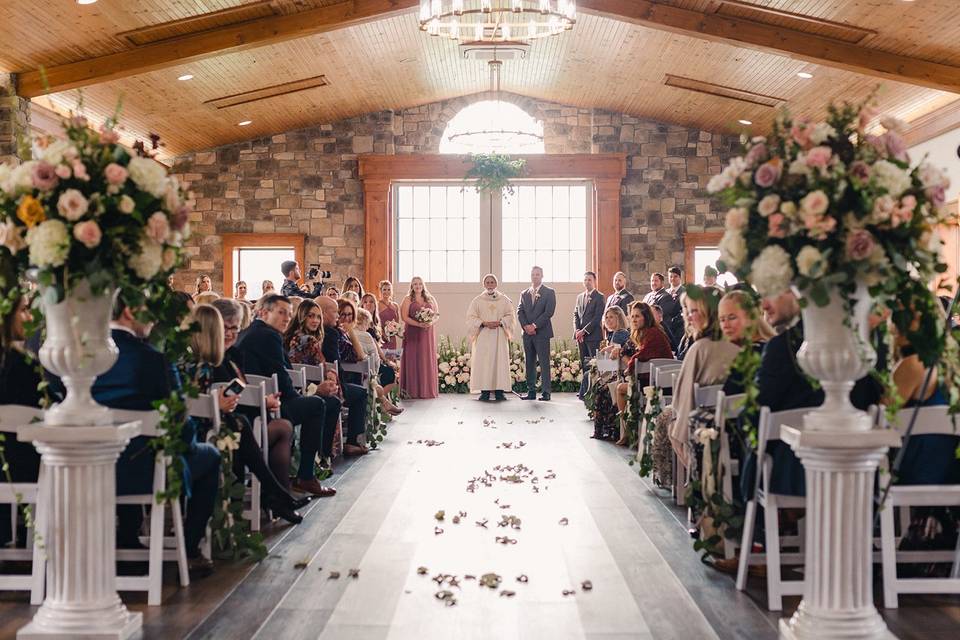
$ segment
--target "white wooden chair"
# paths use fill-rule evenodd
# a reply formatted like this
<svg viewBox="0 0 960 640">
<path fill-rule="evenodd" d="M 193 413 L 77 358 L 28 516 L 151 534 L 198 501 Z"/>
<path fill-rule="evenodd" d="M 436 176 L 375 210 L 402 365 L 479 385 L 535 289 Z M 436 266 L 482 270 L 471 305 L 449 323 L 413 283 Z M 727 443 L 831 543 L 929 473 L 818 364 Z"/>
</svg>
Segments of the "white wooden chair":
<svg viewBox="0 0 960 640">
<path fill-rule="evenodd" d="M 894 520 L 894 508 L 900 509 L 901 537 L 905 534 L 910 521 L 909 510 L 911 506 L 960 506 L 960 485 L 894 485 L 890 486 L 886 502 L 880 513 L 881 537 L 881 554 L 885 608 L 898 608 L 898 595 L 903 593 L 922 594 L 960 594 L 960 576 L 957 571 L 960 566 L 960 543 L 954 551 L 896 551 L 899 538 L 895 535 Z M 957 435 L 952 418 L 947 412 L 947 406 L 930 406 L 919 409 L 912 435 L 935 434 Z M 952 578 L 897 578 L 897 561 L 905 563 L 953 562 Z M 889 426 L 904 434 L 914 409 L 908 408 L 900 411 Z M 881 496 L 892 480 L 885 457 L 881 464 L 882 471 L 880 475 Z"/>
<path fill-rule="evenodd" d="M 722 495 L 727 504 L 732 504 L 734 496 L 733 487 L 733 478 L 739 475 L 739 462 L 732 459 L 730 448 L 730 439 L 727 430 L 727 422 L 738 418 L 743 410 L 743 401 L 746 394 L 726 395 L 722 390 L 717 393 L 715 413 L 716 424 L 719 431 L 720 445 L 719 459 Z M 735 557 L 738 545 L 735 540 L 725 539 L 724 544 L 724 554 L 727 559 Z"/>
<path fill-rule="evenodd" d="M 307 382 L 304 373 L 302 369 L 295 368 L 293 369 L 286 369 L 286 371 L 290 377 L 294 388 L 302 393 L 306 390 Z"/>
<path fill-rule="evenodd" d="M 43 532 L 43 515 L 40 508 L 34 508 L 34 514 L 36 530 L 27 530 L 27 549 L 0 548 L 0 561 L 11 560 L 32 561 L 31 574 L 0 574 L 0 591 L 30 591 L 31 595 L 30 601 L 31 605 L 40 605 L 44 597 L 44 574 L 45 560 L 42 547 L 42 536 L 40 545 L 34 544 L 34 532 Z M 40 483 L 45 474 L 43 465 L 40 466 L 38 483 L 14 483 L 0 482 L 0 508 L 9 508 L 11 512 L 12 540 L 16 540 L 18 524 L 18 505 L 38 505 L 38 500 Z M 39 408 L 17 405 L 1 405 L 0 410 L 0 430 L 15 435 L 20 428 L 42 419 L 43 411 Z"/>
<path fill-rule="evenodd" d="M 355 373 L 361 375 L 361 381 L 359 384 L 365 388 L 369 388 L 369 380 L 372 374 L 371 369 L 372 364 L 369 358 L 367 358 L 355 363 L 350 363 L 340 362 L 339 367 L 341 371 L 349 373 Z"/>
<path fill-rule="evenodd" d="M 166 475 L 168 458 L 159 452 L 155 457 L 152 493 L 144 494 L 117 496 L 117 505 L 137 505 L 150 508 L 150 527 L 146 550 L 132 549 L 117 549 L 117 561 L 148 561 L 148 573 L 144 576 L 117 576 L 117 588 L 121 591 L 148 591 L 148 605 L 153 606 L 161 604 L 162 586 L 162 565 L 164 561 L 174 561 L 178 564 L 180 584 L 186 588 L 190 583 L 184 538 L 183 520 L 179 496 L 173 499 L 170 504 L 175 536 L 171 538 L 164 537 L 164 523 L 167 504 L 156 504 L 156 493 L 166 490 Z M 160 435 L 158 428 L 161 417 L 157 411 L 113 410 L 115 422 L 141 421 L 141 436 L 154 437 Z"/>
<path fill-rule="evenodd" d="M 294 367 L 299 369 L 304 376 L 307 383 L 321 384 L 325 379 L 326 371 L 331 370 L 338 371 L 337 361 L 321 365 L 294 364 Z M 344 442 L 341 425 L 339 428 L 339 447 L 342 452 Z"/>
<path fill-rule="evenodd" d="M 781 577 L 781 561 L 793 564 L 803 564 L 802 540 L 802 523 L 799 536 L 780 537 L 778 511 L 783 508 L 804 508 L 806 503 L 805 496 L 791 496 L 772 493 L 770 487 L 773 460 L 765 452 L 768 443 L 780 440 L 780 426 L 802 426 L 804 417 L 812 408 L 773 412 L 767 407 L 761 407 L 758 423 L 757 476 L 754 485 L 754 497 L 747 502 L 741 544 L 736 586 L 741 591 L 745 589 L 748 565 L 767 563 L 767 576 L 768 611 L 782 611 L 782 596 L 787 595 L 803 595 L 803 580 L 784 581 Z M 765 554 L 751 554 L 758 505 L 764 508 Z M 798 553 L 781 553 L 781 544 L 787 544 L 799 548 Z"/>
</svg>

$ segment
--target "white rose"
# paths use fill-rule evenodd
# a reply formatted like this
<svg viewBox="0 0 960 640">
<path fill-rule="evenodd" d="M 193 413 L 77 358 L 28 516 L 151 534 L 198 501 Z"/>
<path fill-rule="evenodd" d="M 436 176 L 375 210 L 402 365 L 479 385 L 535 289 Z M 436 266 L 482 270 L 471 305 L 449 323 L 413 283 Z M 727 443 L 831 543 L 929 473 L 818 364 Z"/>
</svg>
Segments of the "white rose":
<svg viewBox="0 0 960 640">
<path fill-rule="evenodd" d="M 141 252 L 129 258 L 128 265 L 135 271 L 136 275 L 145 280 L 153 278 L 160 270 L 163 260 L 163 246 L 144 236 L 141 239 Z"/>
<path fill-rule="evenodd" d="M 33 227 L 27 232 L 26 241 L 29 248 L 29 259 L 31 264 L 40 267 L 58 267 L 64 264 L 70 249 L 70 237 L 66 226 L 61 220 L 51 219 Z"/>
<path fill-rule="evenodd" d="M 561 376 L 561 381 L 568 382 L 573 381 L 573 376 L 568 372 L 564 372 Z"/>
<path fill-rule="evenodd" d="M 444 377 L 444 382 L 449 385 L 452 385 L 456 383 L 456 379 L 453 375 L 448 375 Z"/>
<path fill-rule="evenodd" d="M 69 141 L 57 139 L 52 142 L 44 149 L 42 149 L 39 155 L 39 159 L 52 165 L 58 165 L 64 160 L 64 156 L 67 155 L 72 159 L 78 156 L 77 150 Z"/>
<path fill-rule="evenodd" d="M 126 214 L 130 214 L 134 211 L 135 207 L 135 201 L 130 196 L 126 195 L 121 196 L 118 207 L 121 212 Z"/>
<path fill-rule="evenodd" d="M 824 122 L 819 122 L 810 130 L 810 139 L 813 145 L 820 145 L 828 139 L 836 134 L 836 130 L 830 125 Z"/>
<path fill-rule="evenodd" d="M 735 179 L 724 173 L 713 175 L 708 182 L 707 189 L 708 193 L 717 193 L 733 186 Z"/>
<path fill-rule="evenodd" d="M 5 190 L 12 195 L 22 192 L 28 192 L 33 190 L 33 184 L 32 173 L 37 161 L 28 161 L 12 169 L 8 178 Z"/>
<path fill-rule="evenodd" d="M 814 277 L 818 275 L 822 269 L 822 253 L 815 247 L 811 245 L 805 245 L 799 252 L 796 259 L 797 267 L 800 274 L 807 277 Z"/>
<path fill-rule="evenodd" d="M 770 194 L 761 199 L 758 205 L 758 211 L 762 217 L 767 217 L 776 212 L 780 204 L 780 197 L 775 194 Z"/>
<path fill-rule="evenodd" d="M 801 157 L 793 161 L 792 161 L 788 168 L 788 174 L 793 175 L 801 175 L 808 178 L 811 176 L 812 170 Z"/>
<path fill-rule="evenodd" d="M 450 367 L 449 363 L 445 362 L 441 362 L 439 366 L 439 368 L 440 372 L 445 373 L 449 372 L 450 368 Z"/>
<path fill-rule="evenodd" d="M 461 383 L 464 383 L 469 381 L 469 374 L 464 373 L 457 376 L 457 381 Z"/>
<path fill-rule="evenodd" d="M 911 186 L 911 180 L 909 174 L 898 167 L 894 164 L 885 160 L 881 160 L 876 162 L 873 166 L 872 178 L 878 187 L 886 189 L 892 197 L 897 198 Z"/>
<path fill-rule="evenodd" d="M 795 215 L 797 211 L 797 206 L 794 202 L 790 201 L 785 201 L 780 206 L 780 212 L 789 218 Z"/>
<path fill-rule="evenodd" d="M 742 230 L 747 225 L 748 217 L 748 212 L 746 209 L 739 207 L 735 207 L 728 210 L 725 220 L 726 229 Z"/>
<path fill-rule="evenodd" d="M 718 247 L 723 261 L 728 269 L 735 270 L 739 268 L 744 262 L 747 256 L 747 248 L 745 240 L 742 234 L 736 230 L 729 230 L 724 233 Z"/>
<path fill-rule="evenodd" d="M 166 191 L 168 182 L 166 167 L 155 161 L 147 158 L 133 157 L 127 167 L 131 178 L 138 187 L 158 198 L 162 198 Z"/>
<path fill-rule="evenodd" d="M 780 245 L 769 245 L 763 249 L 751 265 L 749 280 L 757 289 L 761 296 L 766 297 L 778 295 L 788 289 L 794 277 L 789 255 Z"/>
<path fill-rule="evenodd" d="M 27 245 L 22 234 L 22 228 L 12 222 L 0 222 L 0 246 L 6 247 L 12 254 L 16 254 Z"/>
<path fill-rule="evenodd" d="M 7 184 L 10 178 L 11 172 L 12 174 L 12 169 L 10 165 L 6 163 L 0 163 L 0 192 L 7 192 Z"/>
<path fill-rule="evenodd" d="M 922 162 L 917 169 L 919 178 L 925 189 L 940 187 L 947 188 L 949 185 L 949 179 L 944 172 L 927 162 Z"/>
<path fill-rule="evenodd" d="M 881 126 L 888 131 L 893 131 L 901 134 L 906 128 L 906 124 L 898 118 L 891 116 L 885 116 L 880 119 Z"/>
</svg>

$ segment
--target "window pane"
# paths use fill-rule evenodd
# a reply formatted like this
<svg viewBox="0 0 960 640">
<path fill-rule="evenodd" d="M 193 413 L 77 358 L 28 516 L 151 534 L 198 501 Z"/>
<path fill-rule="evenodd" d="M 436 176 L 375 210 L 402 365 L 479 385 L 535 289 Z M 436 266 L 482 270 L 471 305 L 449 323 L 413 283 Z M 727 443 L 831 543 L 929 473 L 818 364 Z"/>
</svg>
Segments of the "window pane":
<svg viewBox="0 0 960 640">
<path fill-rule="evenodd" d="M 570 252 L 566 251 L 554 251 L 553 254 L 554 280 L 558 282 L 570 281 L 572 280 L 570 270 Z"/>
<path fill-rule="evenodd" d="M 588 266 L 586 263 L 586 251 L 570 251 L 570 260 L 569 262 L 574 275 L 578 272 L 581 273 L 587 270 Z"/>
<path fill-rule="evenodd" d="M 505 218 L 515 218 L 518 214 L 518 200 L 516 196 L 510 197 L 504 190 L 502 198 L 502 216 Z"/>
<path fill-rule="evenodd" d="M 413 248 L 413 219 L 399 219 L 399 229 L 398 248 L 401 250 L 409 250 Z"/>
<path fill-rule="evenodd" d="M 231 297 L 235 290 L 236 281 L 244 280 L 247 284 L 247 299 L 254 300 L 262 296 L 262 280 L 271 280 L 277 287 L 284 281 L 279 270 L 279 265 L 285 260 L 295 260 L 295 250 L 291 247 L 264 248 L 239 248 L 234 251 L 234 257 L 237 268 L 234 273 L 234 282 L 229 283 L 230 290 L 222 293 L 227 297 Z"/>
<path fill-rule="evenodd" d="M 518 251 L 518 273 L 519 277 L 518 281 L 524 282 L 529 280 L 529 274 L 531 269 L 535 264 L 533 251 L 525 250 Z M 549 279 L 553 276 L 548 272 L 544 273 L 545 279 Z M 548 270 L 549 265 L 538 265 Z"/>
<path fill-rule="evenodd" d="M 471 250 L 479 250 L 480 240 L 480 227 L 479 218 L 469 218 L 464 221 L 464 248 Z"/>
<path fill-rule="evenodd" d="M 480 277 L 479 256 L 479 251 L 466 251 L 464 254 L 464 269 L 462 282 L 478 282 Z"/>
<path fill-rule="evenodd" d="M 425 250 L 429 249 L 429 219 L 414 219 L 413 248 L 416 250 Z"/>
<path fill-rule="evenodd" d="M 424 218 L 429 216 L 429 187 L 425 186 L 417 186 L 413 188 L 414 197 L 413 200 L 413 216 L 419 218 Z"/>
<path fill-rule="evenodd" d="M 586 219 L 570 219 L 570 247 L 579 249 L 580 247 L 586 248 Z"/>
<path fill-rule="evenodd" d="M 535 248 L 539 250 L 548 250 L 552 248 L 552 229 L 554 220 L 551 218 L 537 218 L 535 221 Z"/>
<path fill-rule="evenodd" d="M 446 194 L 447 188 L 440 186 L 430 187 L 430 218 L 441 218 L 446 217 L 447 213 L 446 206 Z"/>
<path fill-rule="evenodd" d="M 479 217 L 480 201 L 480 197 L 475 188 L 467 187 L 463 192 L 463 213 L 464 217 Z"/>
<path fill-rule="evenodd" d="M 552 217 L 552 197 L 553 189 L 549 186 L 536 186 L 536 217 L 541 218 L 548 218 Z"/>
<path fill-rule="evenodd" d="M 412 271 L 413 267 L 413 251 L 400 251 L 398 255 L 398 283 L 407 283 L 411 280 L 413 275 Z M 398 286 L 398 290 L 402 287 Z"/>
<path fill-rule="evenodd" d="M 545 280 L 548 279 L 555 281 L 559 281 L 554 273 L 552 273 L 552 251 L 536 251 L 534 255 L 534 263 L 540 266 L 545 270 Z"/>
<path fill-rule="evenodd" d="M 463 217 L 463 199 L 462 188 L 458 186 L 450 186 L 446 188 L 447 207 L 448 217 Z"/>
<path fill-rule="evenodd" d="M 430 251 L 430 271 L 429 280 L 432 282 L 442 282 L 447 281 L 446 252 L 444 251 Z"/>
<path fill-rule="evenodd" d="M 530 186 L 521 186 L 517 188 L 519 197 L 518 200 L 518 217 L 534 217 L 535 210 L 534 193 L 534 187 Z"/>
<path fill-rule="evenodd" d="M 570 187 L 570 217 L 586 217 L 587 213 L 586 187 L 581 185 Z"/>
<path fill-rule="evenodd" d="M 519 274 L 518 267 L 518 255 L 517 251 L 504 251 L 502 255 L 502 279 L 506 282 L 516 282 L 523 281 Z"/>
<path fill-rule="evenodd" d="M 447 280 L 453 282 L 459 282 L 463 281 L 463 270 L 464 256 L 462 251 L 449 251 L 446 253 L 447 257 Z"/>
<path fill-rule="evenodd" d="M 447 230 L 447 239 L 446 246 L 448 250 L 456 250 L 463 249 L 463 231 L 464 223 L 462 219 L 458 219 L 451 219 L 446 222 Z"/>
<path fill-rule="evenodd" d="M 553 186 L 553 217 L 565 218 L 569 216 L 569 187 L 565 186 Z"/>
<path fill-rule="evenodd" d="M 566 250 L 570 248 L 570 227 L 571 221 L 567 219 L 553 219 L 553 250 Z M 575 220 L 572 224 L 576 224 Z"/>
<path fill-rule="evenodd" d="M 515 218 L 504 218 L 502 222 L 502 246 L 504 250 L 514 250 L 518 249 L 518 220 Z"/>
<path fill-rule="evenodd" d="M 430 243 L 431 249 L 437 250 L 441 250 L 445 248 L 447 236 L 447 221 L 443 219 L 432 219 L 429 221 L 430 233 Z"/>
<path fill-rule="evenodd" d="M 522 249 L 532 249 L 534 245 L 535 235 L 535 220 L 531 217 L 521 217 L 518 221 L 518 230 L 517 239 L 518 247 Z"/>
<path fill-rule="evenodd" d="M 428 251 L 415 251 L 413 254 L 413 271 L 410 277 L 419 276 L 425 279 L 429 280 L 429 267 L 430 257 Z"/>
<path fill-rule="evenodd" d="M 413 213 L 413 194 L 412 187 L 406 186 L 402 186 L 398 188 L 398 211 L 399 217 L 412 217 Z"/>
</svg>

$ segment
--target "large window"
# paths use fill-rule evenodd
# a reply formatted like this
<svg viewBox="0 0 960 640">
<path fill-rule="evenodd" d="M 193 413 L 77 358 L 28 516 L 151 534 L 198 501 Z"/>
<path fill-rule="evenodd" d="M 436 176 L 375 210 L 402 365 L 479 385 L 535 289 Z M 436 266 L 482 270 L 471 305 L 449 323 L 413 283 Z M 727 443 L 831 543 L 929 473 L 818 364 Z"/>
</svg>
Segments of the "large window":
<svg viewBox="0 0 960 640">
<path fill-rule="evenodd" d="M 402 183 L 394 185 L 395 245 L 395 271 L 398 281 L 407 282 L 416 274 L 431 283 L 476 283 L 484 272 L 496 273 L 503 282 L 526 282 L 532 265 L 541 265 L 550 282 L 579 282 L 591 259 L 588 214 L 591 206 L 589 182 L 577 181 L 551 182 L 515 184 L 515 193 L 494 197 L 461 183 Z"/>
<path fill-rule="evenodd" d="M 223 295 L 233 297 L 237 281 L 244 281 L 247 285 L 247 300 L 254 300 L 262 296 L 262 285 L 264 280 L 270 280 L 278 293 L 284 280 L 280 270 L 281 263 L 288 260 L 296 260 L 305 273 L 306 267 L 304 260 L 304 236 L 300 234 L 222 234 L 224 270 Z"/>
</svg>

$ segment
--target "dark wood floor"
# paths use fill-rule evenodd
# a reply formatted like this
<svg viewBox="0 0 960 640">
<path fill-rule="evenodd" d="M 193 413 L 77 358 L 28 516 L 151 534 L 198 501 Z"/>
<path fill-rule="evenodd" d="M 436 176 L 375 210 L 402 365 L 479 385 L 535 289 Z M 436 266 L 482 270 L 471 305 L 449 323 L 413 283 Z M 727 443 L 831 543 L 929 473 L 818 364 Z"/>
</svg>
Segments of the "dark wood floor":
<svg viewBox="0 0 960 640">
<path fill-rule="evenodd" d="M 458 395 L 411 403 L 401 420 L 395 422 L 384 448 L 339 469 L 334 479 L 339 495 L 309 505 L 303 525 L 269 529 L 270 557 L 257 564 L 219 565 L 215 575 L 179 590 L 173 566 L 167 568 L 163 607 L 146 607 L 144 594 L 122 594 L 129 607 L 144 612 L 144 638 L 391 638 L 590 638 L 775 639 L 778 616 L 766 611 L 763 579 L 751 579 L 747 594 L 735 591 L 732 578 L 705 567 L 694 552 L 682 521 L 683 513 L 634 474 L 621 449 L 586 438 L 591 429 L 575 396 L 558 393 L 551 404 L 512 401 L 492 407 Z M 898 611 L 882 611 L 892 631 L 902 639 L 954 639 L 960 626 L 960 597 L 905 596 Z M 10 638 L 34 614 L 24 594 L 0 593 L 0 638 Z M 492 468 L 499 464 L 533 469 L 523 483 L 494 482 L 467 493 L 467 481 L 486 472 L 510 476 Z M 433 597 L 438 587 L 429 578 L 441 572 L 461 576 L 457 606 L 445 607 Z M 499 573 L 514 597 L 504 597 L 462 579 L 465 574 L 480 575 L 489 571 Z M 520 531 L 495 526 L 505 513 L 522 518 Z M 506 535 L 518 543 L 499 545 L 493 538 Z M 451 520 L 460 509 L 469 513 L 458 525 Z M 580 582 L 591 579 L 594 590 L 583 592 Z M 443 523 L 433 519 L 438 509 L 447 511 Z M 481 517 L 490 521 L 486 530 L 473 524 Z M 418 566 L 428 566 L 428 576 L 416 575 Z M 361 569 L 357 579 L 347 577 L 351 568 Z M 516 583 L 518 574 L 530 576 L 528 583 Z M 539 492 L 533 492 L 532 474 L 537 476 Z M 426 446 L 428 439 L 445 442 L 439 446 Z M 786 605 L 795 608 L 798 598 L 787 598 Z M 575 595 L 563 596 L 562 589 L 577 589 Z M 339 580 L 328 577 L 331 570 L 341 572 Z"/>
</svg>

